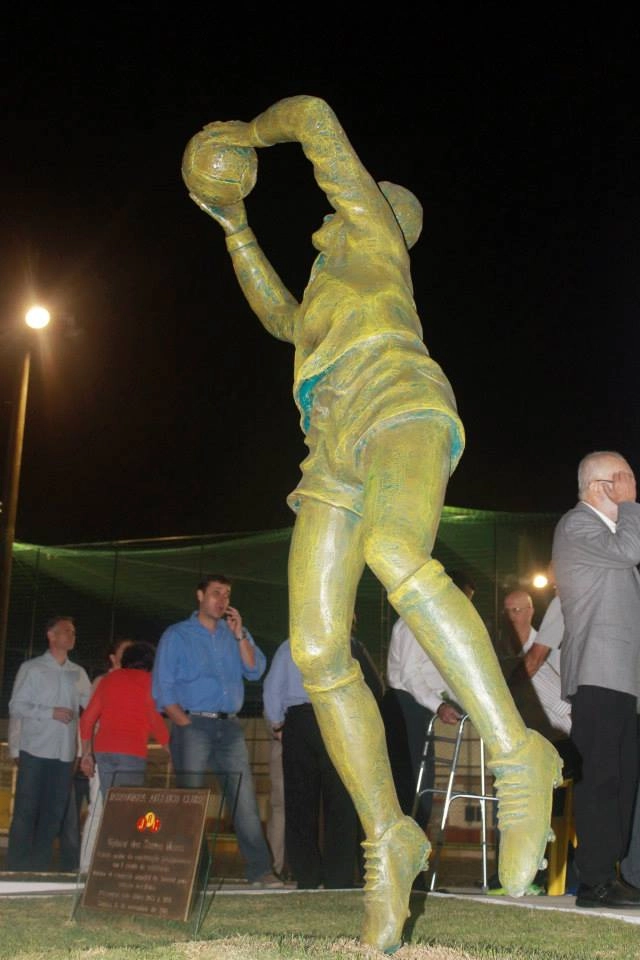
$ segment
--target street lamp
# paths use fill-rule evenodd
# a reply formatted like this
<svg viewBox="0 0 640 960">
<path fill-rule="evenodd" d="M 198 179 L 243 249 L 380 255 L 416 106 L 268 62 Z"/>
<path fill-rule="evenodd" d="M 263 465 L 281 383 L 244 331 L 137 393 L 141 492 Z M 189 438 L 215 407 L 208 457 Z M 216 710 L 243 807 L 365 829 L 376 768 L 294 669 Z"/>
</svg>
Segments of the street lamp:
<svg viewBox="0 0 640 960">
<path fill-rule="evenodd" d="M 549 580 L 546 574 L 541 572 L 535 574 L 532 579 L 532 586 L 537 589 L 541 590 L 546 588 L 549 584 Z"/>
<path fill-rule="evenodd" d="M 25 315 L 25 323 L 33 329 L 42 329 L 47 326 L 50 321 L 50 315 L 47 309 L 39 305 L 35 305 L 29 309 Z"/>
<path fill-rule="evenodd" d="M 5 488 L 2 509 L 2 517 L 0 600 L 0 691 L 4 675 L 4 670 L 11 582 L 12 560 L 21 466 L 31 358 L 31 350 L 28 344 L 23 357 L 22 369 L 17 400 L 13 407 L 10 430 L 5 478 Z M 47 326 L 50 320 L 50 313 L 43 306 L 33 306 L 27 312 L 24 319 L 26 324 L 33 329 L 41 329 Z"/>
</svg>

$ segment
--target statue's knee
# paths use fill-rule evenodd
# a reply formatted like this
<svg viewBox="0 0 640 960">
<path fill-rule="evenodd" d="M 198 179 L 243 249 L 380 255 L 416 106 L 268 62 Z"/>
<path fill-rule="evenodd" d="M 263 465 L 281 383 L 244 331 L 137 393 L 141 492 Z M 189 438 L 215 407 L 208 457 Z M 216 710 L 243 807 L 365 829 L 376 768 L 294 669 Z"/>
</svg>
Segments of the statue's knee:
<svg viewBox="0 0 640 960">
<path fill-rule="evenodd" d="M 416 542 L 412 536 L 404 536 L 403 531 L 397 530 L 396 535 L 372 531 L 365 536 L 364 551 L 366 563 L 378 578 L 384 583 L 388 590 L 392 590 L 399 584 L 432 561 L 430 554 L 426 547 Z"/>
<path fill-rule="evenodd" d="M 412 570 L 404 577 L 398 579 L 393 587 L 388 590 L 389 601 L 398 609 L 399 604 L 401 608 L 405 603 L 421 605 L 426 602 L 437 602 L 438 604 L 456 602 L 460 599 L 469 604 L 462 592 L 458 590 L 440 562 L 430 557 L 427 561 L 417 568 Z"/>
<path fill-rule="evenodd" d="M 309 642 L 297 645 L 292 643 L 292 657 L 301 674 L 305 686 L 316 687 L 330 687 L 350 671 L 351 659 L 348 637 L 345 643 L 337 643 L 333 640 Z"/>
<path fill-rule="evenodd" d="M 330 660 L 326 644 L 318 643 L 311 643 L 307 640 L 304 644 L 292 643 L 292 659 L 300 671 L 304 682 L 315 683 L 323 676 L 328 669 Z"/>
</svg>

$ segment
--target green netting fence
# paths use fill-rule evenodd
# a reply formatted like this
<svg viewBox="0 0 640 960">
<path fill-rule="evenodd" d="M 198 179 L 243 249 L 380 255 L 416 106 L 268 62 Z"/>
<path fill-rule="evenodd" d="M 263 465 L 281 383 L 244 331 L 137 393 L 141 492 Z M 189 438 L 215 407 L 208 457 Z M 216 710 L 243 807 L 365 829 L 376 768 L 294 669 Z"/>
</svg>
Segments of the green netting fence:
<svg viewBox="0 0 640 960">
<path fill-rule="evenodd" d="M 223 572 L 233 580 L 233 603 L 240 610 L 247 625 L 269 659 L 288 633 L 287 562 L 292 527 L 262 532 L 62 546 L 49 546 L 15 543 L 10 608 L 0 716 L 6 716 L 11 687 L 20 662 L 45 650 L 44 625 L 53 614 L 70 614 L 76 619 L 77 643 L 73 658 L 92 674 L 104 668 L 106 648 L 113 639 L 127 637 L 156 643 L 166 626 L 189 615 L 195 607 L 195 586 L 203 573 Z M 465 570 L 476 582 L 475 604 L 494 639 L 499 628 L 498 614 L 504 592 L 519 585 L 528 589 L 533 573 L 548 566 L 555 515 L 480 511 L 445 506 L 433 554 L 450 570 Z M 391 626 L 396 618 L 377 579 L 366 569 L 360 585 L 357 602 L 358 635 L 383 671 Z M 245 711 L 249 714 L 261 711 L 261 684 L 249 684 Z M 538 617 L 542 614 L 551 594 L 532 591 Z"/>
</svg>

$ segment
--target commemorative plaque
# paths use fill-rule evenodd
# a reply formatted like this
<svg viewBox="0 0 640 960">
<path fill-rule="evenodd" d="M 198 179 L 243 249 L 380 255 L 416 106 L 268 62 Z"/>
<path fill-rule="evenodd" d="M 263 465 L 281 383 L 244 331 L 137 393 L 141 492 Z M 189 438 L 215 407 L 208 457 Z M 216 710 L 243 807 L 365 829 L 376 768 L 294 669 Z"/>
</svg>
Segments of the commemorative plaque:
<svg viewBox="0 0 640 960">
<path fill-rule="evenodd" d="M 189 915 L 194 887 L 198 874 L 210 790 L 162 789 L 127 787 L 109 789 L 82 902 L 85 906 L 186 921 Z"/>
</svg>

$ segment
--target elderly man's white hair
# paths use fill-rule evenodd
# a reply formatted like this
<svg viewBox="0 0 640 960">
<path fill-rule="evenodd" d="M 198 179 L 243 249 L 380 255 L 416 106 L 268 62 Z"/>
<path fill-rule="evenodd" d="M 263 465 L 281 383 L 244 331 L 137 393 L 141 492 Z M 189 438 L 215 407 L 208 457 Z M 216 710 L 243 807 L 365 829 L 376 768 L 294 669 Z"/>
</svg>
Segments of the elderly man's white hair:
<svg viewBox="0 0 640 960">
<path fill-rule="evenodd" d="M 608 458 L 615 458 L 626 464 L 626 458 L 621 454 L 615 451 L 595 451 L 586 455 L 581 461 L 578 467 L 578 496 L 582 499 L 587 494 L 588 488 L 591 482 L 596 479 L 604 479 L 599 476 L 602 460 Z"/>
</svg>

